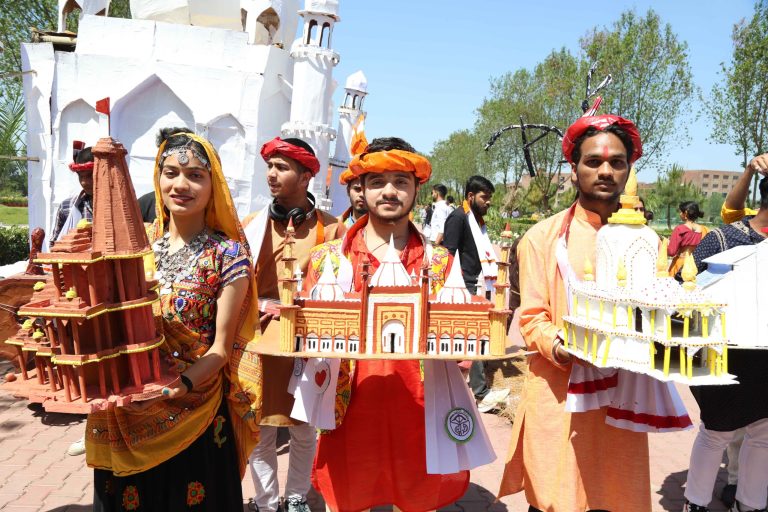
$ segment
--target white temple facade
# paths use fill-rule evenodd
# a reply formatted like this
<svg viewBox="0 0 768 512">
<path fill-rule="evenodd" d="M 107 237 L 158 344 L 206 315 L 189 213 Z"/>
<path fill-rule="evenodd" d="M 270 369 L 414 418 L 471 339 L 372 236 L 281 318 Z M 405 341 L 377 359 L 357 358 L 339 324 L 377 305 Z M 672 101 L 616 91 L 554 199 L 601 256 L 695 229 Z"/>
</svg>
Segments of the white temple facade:
<svg viewBox="0 0 768 512">
<path fill-rule="evenodd" d="M 345 95 L 343 103 L 338 109 L 339 115 L 334 154 L 330 161 L 330 166 L 329 198 L 332 202 L 331 213 L 336 216 L 340 215 L 350 206 L 345 185 L 339 184 L 339 178 L 341 174 L 347 167 L 351 159 L 350 147 L 355 130 L 361 130 L 365 116 L 363 109 L 363 102 L 367 94 L 368 85 L 367 79 L 362 71 L 356 71 L 347 78 L 345 85 Z"/>
<path fill-rule="evenodd" d="M 339 61 L 339 56 L 331 47 L 334 24 L 339 21 L 337 0 L 307 0 L 305 9 L 299 12 L 303 19 L 302 37 L 294 43 L 290 55 L 294 62 L 292 89 L 292 96 L 302 101 L 292 101 L 289 121 L 282 126 L 283 137 L 297 137 L 308 142 L 313 148 L 320 163 L 320 171 L 313 181 L 311 192 L 321 201 L 325 196 L 330 146 L 331 140 L 335 138 L 336 132 L 331 128 L 332 118 L 331 97 L 336 85 L 332 75 L 333 69 Z"/>
<path fill-rule="evenodd" d="M 307 0 L 302 12 L 298 0 L 131 0 L 132 20 L 99 16 L 109 10 L 109 1 L 66 0 L 58 5 L 62 21 L 73 8 L 82 10 L 75 51 L 56 51 L 51 43 L 22 44 L 22 71 L 34 71 L 24 75 L 28 154 L 40 161 L 29 161 L 29 225 L 50 231 L 52 220 L 60 203 L 80 191 L 76 175 L 69 170 L 74 139 L 93 145 L 100 136 L 95 106 L 98 99 L 111 98 L 111 135 L 122 142 L 128 151 L 130 172 L 138 197 L 151 191 L 158 129 L 171 126 L 184 126 L 209 139 L 220 153 L 224 171 L 238 211 L 241 217 L 266 205 L 271 199 L 265 180 L 266 167 L 258 151 L 264 143 L 276 136 L 297 136 L 311 143 L 322 165 L 312 192 L 322 201 L 327 177 L 330 142 L 335 135 L 332 125 L 333 68 L 340 57 L 330 48 L 334 24 L 339 20 L 337 0 Z M 304 21 L 302 35 L 294 42 L 300 19 Z"/>
</svg>

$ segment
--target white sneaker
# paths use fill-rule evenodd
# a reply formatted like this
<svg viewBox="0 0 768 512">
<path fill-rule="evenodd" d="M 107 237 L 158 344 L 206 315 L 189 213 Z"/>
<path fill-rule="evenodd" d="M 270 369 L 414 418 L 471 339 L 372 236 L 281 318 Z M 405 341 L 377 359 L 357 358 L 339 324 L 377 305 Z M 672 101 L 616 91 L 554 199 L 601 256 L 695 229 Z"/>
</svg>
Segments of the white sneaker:
<svg viewBox="0 0 768 512">
<path fill-rule="evenodd" d="M 71 456 L 77 456 L 82 455 L 86 452 L 85 447 L 84 436 L 79 439 L 70 445 L 67 450 L 67 454 Z"/>
<path fill-rule="evenodd" d="M 491 389 L 478 404 L 478 410 L 483 413 L 488 412 L 496 408 L 505 401 L 510 392 L 509 388 L 503 388 L 499 389 Z"/>
</svg>

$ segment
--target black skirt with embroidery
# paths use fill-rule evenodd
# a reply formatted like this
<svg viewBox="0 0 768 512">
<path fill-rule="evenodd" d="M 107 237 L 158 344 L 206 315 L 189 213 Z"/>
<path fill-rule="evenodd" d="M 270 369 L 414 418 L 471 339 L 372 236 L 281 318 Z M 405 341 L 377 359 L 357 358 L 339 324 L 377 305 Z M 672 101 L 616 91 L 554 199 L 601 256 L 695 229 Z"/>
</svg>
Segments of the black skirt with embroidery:
<svg viewBox="0 0 768 512">
<path fill-rule="evenodd" d="M 233 433 L 225 399 L 221 405 L 214 420 L 200 437 L 185 450 L 161 464 L 146 471 L 125 477 L 118 477 L 106 470 L 94 469 L 94 512 L 117 512 L 128 511 L 149 512 L 169 512 L 186 510 L 205 511 L 243 511 L 242 487 L 238 469 L 238 462 Z"/>
</svg>

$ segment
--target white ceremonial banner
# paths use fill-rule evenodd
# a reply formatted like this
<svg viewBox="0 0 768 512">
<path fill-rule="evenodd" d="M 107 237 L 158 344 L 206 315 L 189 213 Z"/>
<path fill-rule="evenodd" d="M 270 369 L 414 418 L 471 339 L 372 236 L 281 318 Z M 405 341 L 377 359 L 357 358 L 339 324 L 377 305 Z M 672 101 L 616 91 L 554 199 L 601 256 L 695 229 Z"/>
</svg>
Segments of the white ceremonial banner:
<svg viewBox="0 0 768 512">
<path fill-rule="evenodd" d="M 475 401 L 455 361 L 423 360 L 425 395 L 424 393 L 427 470 L 427 474 L 449 474 L 464 470 L 468 470 L 491 463 L 497 458 L 490 442 Z"/>
<path fill-rule="evenodd" d="M 289 392 L 294 385 L 294 405 L 290 417 L 305 422 L 319 429 L 331 430 L 335 428 L 335 410 L 336 388 L 341 359 L 308 358 L 301 367 L 302 373 L 298 380 L 292 378 L 289 384 Z M 299 367 L 294 365 L 294 376 L 298 377 L 297 374 Z"/>
</svg>

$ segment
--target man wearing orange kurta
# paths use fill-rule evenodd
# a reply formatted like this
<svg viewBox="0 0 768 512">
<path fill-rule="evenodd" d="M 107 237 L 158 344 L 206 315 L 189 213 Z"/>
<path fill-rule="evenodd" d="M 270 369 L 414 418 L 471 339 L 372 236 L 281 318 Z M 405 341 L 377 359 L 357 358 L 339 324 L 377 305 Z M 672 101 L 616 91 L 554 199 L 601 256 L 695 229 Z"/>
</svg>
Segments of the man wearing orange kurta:
<svg viewBox="0 0 768 512">
<path fill-rule="evenodd" d="M 446 474 L 427 473 L 427 436 L 425 426 L 425 390 L 419 360 L 358 360 L 351 375 L 345 368 L 338 379 L 348 384 L 337 387 L 337 428 L 324 433 L 319 440 L 312 479 L 314 487 L 321 493 L 329 509 L 338 512 L 358 512 L 383 504 L 391 504 L 403 511 L 422 512 L 436 509 L 454 502 L 464 494 L 469 483 L 469 470 Z M 358 292 L 363 288 L 363 262 L 370 264 L 369 272 L 375 273 L 389 250 L 395 250 L 408 273 L 416 273 L 428 262 L 430 283 L 434 291 L 443 285 L 450 262 L 450 255 L 444 247 L 430 247 L 407 216 L 414 205 L 419 186 L 430 178 L 431 167 L 427 159 L 421 156 L 404 140 L 392 137 L 373 140 L 362 153 L 354 157 L 348 168 L 360 179 L 368 212 L 353 225 L 342 240 L 328 242 L 314 249 L 304 288 L 309 291 L 319 281 L 321 264 L 328 255 L 338 270 L 340 258 L 347 258 L 353 270 L 349 285 Z"/>
<path fill-rule="evenodd" d="M 647 512 L 651 509 L 647 435 L 606 425 L 606 408 L 576 413 L 566 413 L 565 404 L 572 363 L 570 356 L 562 347 L 562 316 L 567 313 L 566 283 L 560 269 L 570 267 L 569 275 L 581 279 L 585 258 L 590 258 L 594 269 L 596 233 L 612 213 L 617 210 L 619 197 L 627 180 L 630 166 L 642 153 L 640 137 L 633 123 L 616 116 L 584 116 L 568 129 L 563 141 L 563 153 L 572 166 L 572 179 L 578 190 L 578 199 L 570 208 L 539 223 L 528 231 L 519 246 L 521 309 L 520 329 L 529 349 L 537 353 L 529 357 L 529 368 L 516 417 L 509 454 L 499 492 L 500 496 L 524 491 L 531 511 L 564 512 L 598 511 Z M 562 256 L 559 267 L 557 254 L 560 243 Z"/>
</svg>

